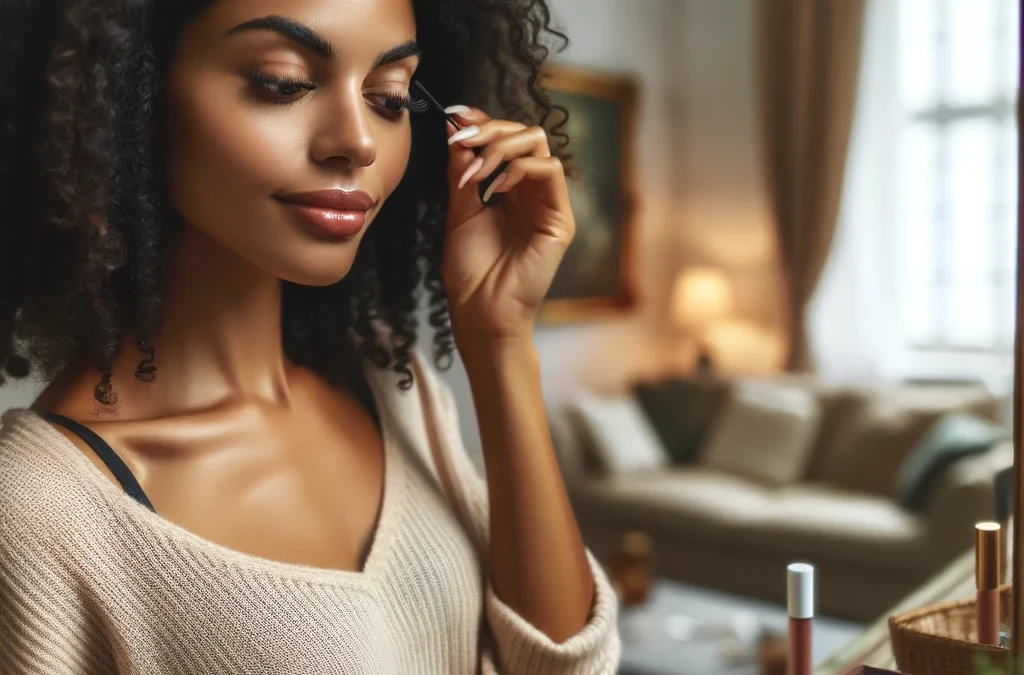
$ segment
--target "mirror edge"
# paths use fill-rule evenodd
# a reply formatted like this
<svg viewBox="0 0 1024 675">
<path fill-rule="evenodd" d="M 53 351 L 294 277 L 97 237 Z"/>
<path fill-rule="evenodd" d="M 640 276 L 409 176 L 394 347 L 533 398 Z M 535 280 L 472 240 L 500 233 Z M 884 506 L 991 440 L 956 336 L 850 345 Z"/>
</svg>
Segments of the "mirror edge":
<svg viewBox="0 0 1024 675">
<path fill-rule="evenodd" d="M 1024 83 L 1024 0 L 1018 0 L 1018 91 L 1015 103 L 1018 130 L 1017 139 L 1018 190 L 1017 195 L 1017 226 L 1016 313 L 1014 345 L 1013 406 L 1013 438 L 1014 460 L 1013 477 L 1012 588 L 1011 646 L 1018 673 L 1024 673 L 1024 592 L 1021 586 L 1024 579 L 1024 555 L 1022 549 L 1021 517 L 1024 512 L 1022 481 L 1024 477 L 1024 462 L 1022 458 L 1022 405 L 1021 376 L 1024 321 L 1023 303 L 1024 277 L 1024 210 L 1021 197 L 1024 186 L 1024 164 L 1021 159 L 1024 152 L 1024 134 L 1019 133 L 1022 127 L 1021 88 Z"/>
</svg>

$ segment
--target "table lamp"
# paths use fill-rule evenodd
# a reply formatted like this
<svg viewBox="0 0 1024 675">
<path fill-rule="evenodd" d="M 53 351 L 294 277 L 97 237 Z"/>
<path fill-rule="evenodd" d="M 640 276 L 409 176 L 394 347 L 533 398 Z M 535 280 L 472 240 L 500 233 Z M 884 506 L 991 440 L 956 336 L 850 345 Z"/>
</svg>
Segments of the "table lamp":
<svg viewBox="0 0 1024 675">
<path fill-rule="evenodd" d="M 693 336 L 697 343 L 698 351 L 697 369 L 700 374 L 707 374 L 713 371 L 714 366 L 707 340 L 707 330 L 713 322 L 729 314 L 732 310 L 733 300 L 732 290 L 725 274 L 717 268 L 703 266 L 684 269 L 679 273 L 673 286 L 671 311 L 674 324 L 683 331 Z"/>
</svg>

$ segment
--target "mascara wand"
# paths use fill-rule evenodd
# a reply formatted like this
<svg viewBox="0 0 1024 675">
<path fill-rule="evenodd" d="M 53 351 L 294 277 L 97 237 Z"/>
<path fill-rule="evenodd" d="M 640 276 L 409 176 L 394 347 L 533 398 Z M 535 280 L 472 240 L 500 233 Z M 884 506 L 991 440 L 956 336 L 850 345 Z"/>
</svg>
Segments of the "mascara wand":
<svg viewBox="0 0 1024 675">
<path fill-rule="evenodd" d="M 419 80 L 414 80 L 413 84 L 422 94 L 424 98 L 418 98 L 414 96 L 410 97 L 409 109 L 415 112 L 424 112 L 432 107 L 441 113 L 458 131 L 464 127 L 456 120 L 454 116 L 447 113 L 444 108 L 430 93 Z M 485 207 L 499 203 L 502 195 L 498 194 L 492 195 L 488 201 L 482 201 L 491 183 L 508 168 L 508 162 L 502 162 L 496 170 L 478 184 L 478 194 Z M 475 155 L 479 156 L 484 150 L 479 147 L 472 148 Z"/>
</svg>

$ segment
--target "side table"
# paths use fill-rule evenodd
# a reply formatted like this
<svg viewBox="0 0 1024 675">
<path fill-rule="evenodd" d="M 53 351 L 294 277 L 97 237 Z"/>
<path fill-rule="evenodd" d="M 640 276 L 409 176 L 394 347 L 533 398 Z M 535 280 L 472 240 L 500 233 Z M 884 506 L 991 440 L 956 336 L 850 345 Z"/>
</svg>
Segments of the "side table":
<svg viewBox="0 0 1024 675">
<path fill-rule="evenodd" d="M 741 597 L 658 578 L 654 583 L 649 600 L 643 606 L 621 609 L 619 626 L 623 645 L 623 655 L 619 675 L 757 675 L 759 670 L 756 658 L 759 639 L 766 632 L 786 635 L 788 620 L 784 606 Z M 815 622 L 813 651 L 815 662 L 822 661 L 837 649 L 864 631 L 865 625 L 819 617 Z"/>
</svg>

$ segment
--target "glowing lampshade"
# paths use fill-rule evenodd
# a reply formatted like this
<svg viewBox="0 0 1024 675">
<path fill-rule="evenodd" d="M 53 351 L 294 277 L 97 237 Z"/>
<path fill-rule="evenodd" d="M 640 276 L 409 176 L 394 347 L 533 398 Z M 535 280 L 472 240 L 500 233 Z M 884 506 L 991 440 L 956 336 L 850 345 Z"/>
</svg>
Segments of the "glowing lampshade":
<svg viewBox="0 0 1024 675">
<path fill-rule="evenodd" d="M 694 267 L 682 270 L 675 280 L 672 295 L 672 319 L 679 328 L 688 331 L 700 332 L 708 327 L 713 321 L 731 314 L 733 307 L 733 294 L 728 280 L 721 270 L 710 267 Z"/>
</svg>

